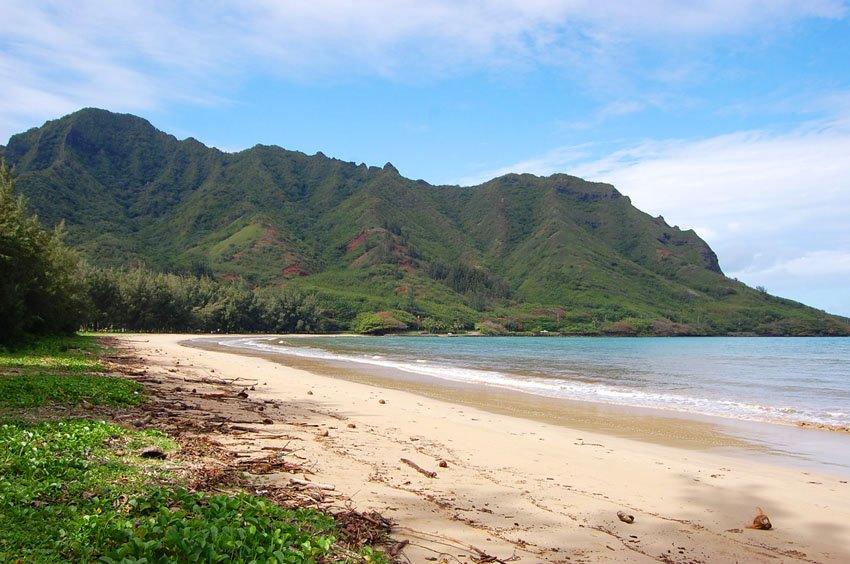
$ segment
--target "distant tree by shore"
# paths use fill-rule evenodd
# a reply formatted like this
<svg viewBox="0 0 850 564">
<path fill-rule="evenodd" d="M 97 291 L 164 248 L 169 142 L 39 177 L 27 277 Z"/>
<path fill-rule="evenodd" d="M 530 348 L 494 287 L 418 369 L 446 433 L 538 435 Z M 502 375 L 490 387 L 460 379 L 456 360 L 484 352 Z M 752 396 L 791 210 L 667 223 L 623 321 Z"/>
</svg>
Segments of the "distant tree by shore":
<svg viewBox="0 0 850 564">
<path fill-rule="evenodd" d="M 130 269 L 109 269 L 85 267 L 85 286 L 88 293 L 89 313 L 84 323 L 85 328 L 96 330 L 167 332 L 320 332 L 338 329 L 333 318 L 333 311 L 313 295 L 283 288 L 251 288 L 235 282 L 220 282 L 209 277 L 186 274 L 161 273 L 142 267 Z"/>
<path fill-rule="evenodd" d="M 76 254 L 63 244 L 64 228 L 62 223 L 53 231 L 44 230 L 36 216 L 28 214 L 25 198 L 15 194 L 15 178 L 4 162 L 0 162 L 0 344 L 8 344 L 22 339 L 29 334 L 71 333 L 78 328 L 85 311 L 85 290 L 80 272 L 80 262 Z"/>
</svg>

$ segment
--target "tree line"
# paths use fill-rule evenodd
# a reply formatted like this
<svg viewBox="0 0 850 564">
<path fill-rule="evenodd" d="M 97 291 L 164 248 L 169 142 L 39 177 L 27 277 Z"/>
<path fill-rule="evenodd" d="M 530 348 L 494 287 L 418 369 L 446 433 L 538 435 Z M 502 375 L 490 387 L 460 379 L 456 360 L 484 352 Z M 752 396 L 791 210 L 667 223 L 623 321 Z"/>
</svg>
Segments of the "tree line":
<svg viewBox="0 0 850 564">
<path fill-rule="evenodd" d="M 4 162 L 0 162 L 0 344 L 9 343 L 22 339 L 26 334 L 66 333 L 78 329 L 81 314 L 85 309 L 85 291 L 78 257 L 64 245 L 64 227 L 62 223 L 53 231 L 44 230 L 36 216 L 27 214 L 25 198 L 15 194 L 15 183 L 13 175 Z"/>
<path fill-rule="evenodd" d="M 64 244 L 65 229 L 61 224 L 53 231 L 44 230 L 36 216 L 28 214 L 24 197 L 15 194 L 15 177 L 4 162 L 0 162 L 0 345 L 15 344 L 30 335 L 71 333 L 79 329 L 124 331 L 199 332 L 318 332 L 339 329 L 333 308 L 314 295 L 283 288 L 252 289 L 237 283 L 218 282 L 210 277 L 159 273 L 146 268 L 122 269 L 106 269 L 90 266 Z"/>
<path fill-rule="evenodd" d="M 236 283 L 224 283 L 205 277 L 160 273 L 144 268 L 136 268 L 131 270 L 85 267 L 85 286 L 89 313 L 84 319 L 83 326 L 92 330 L 172 332 L 321 332 L 337 329 L 334 312 L 316 296 L 284 288 L 262 288 L 252 289 Z"/>
</svg>

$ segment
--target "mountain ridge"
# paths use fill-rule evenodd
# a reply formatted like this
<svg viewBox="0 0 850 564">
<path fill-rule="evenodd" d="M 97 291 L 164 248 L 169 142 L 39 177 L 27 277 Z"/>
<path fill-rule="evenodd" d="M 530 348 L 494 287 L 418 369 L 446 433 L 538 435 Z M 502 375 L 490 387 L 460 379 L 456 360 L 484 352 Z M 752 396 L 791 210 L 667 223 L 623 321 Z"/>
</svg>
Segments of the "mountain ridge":
<svg viewBox="0 0 850 564">
<path fill-rule="evenodd" d="M 843 319 L 750 288 L 723 275 L 717 255 L 695 232 L 672 226 L 635 208 L 615 187 L 564 174 L 543 177 L 511 173 L 472 187 L 442 186 L 403 177 L 391 163 L 376 167 L 264 145 L 229 154 L 190 138 L 181 141 L 136 116 L 88 108 L 13 136 L 0 155 L 17 169 L 18 188 L 48 225 L 65 220 L 71 244 L 92 263 L 113 268 L 139 262 L 163 271 L 203 273 L 256 286 L 283 285 L 325 296 L 353 314 L 364 311 L 403 310 L 470 326 L 486 320 L 496 327 L 518 327 L 580 333 L 664 333 L 653 327 L 662 326 L 683 334 L 848 334 L 850 327 Z"/>
</svg>

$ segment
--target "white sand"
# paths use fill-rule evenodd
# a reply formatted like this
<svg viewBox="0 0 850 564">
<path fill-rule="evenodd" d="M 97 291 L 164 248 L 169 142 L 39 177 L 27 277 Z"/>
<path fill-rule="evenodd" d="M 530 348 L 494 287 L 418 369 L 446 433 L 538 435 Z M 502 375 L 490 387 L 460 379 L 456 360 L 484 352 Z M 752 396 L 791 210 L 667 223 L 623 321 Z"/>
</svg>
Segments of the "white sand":
<svg viewBox="0 0 850 564">
<path fill-rule="evenodd" d="M 165 373 L 179 361 L 179 369 L 187 373 L 258 379 L 256 395 L 284 402 L 275 420 L 319 425 L 313 428 L 280 423 L 272 427 L 297 437 L 298 455 L 313 462 L 313 481 L 331 484 L 348 496 L 359 511 L 375 510 L 399 524 L 395 538 L 411 540 L 404 553 L 413 563 L 432 556 L 444 561 L 471 561 L 468 544 L 505 560 L 515 555 L 523 562 L 850 562 L 850 488 L 847 477 L 655 444 L 497 414 L 398 391 L 317 375 L 257 357 L 185 347 L 179 342 L 197 336 L 141 335 L 121 338 L 147 360 L 152 374 Z M 775 526 L 769 531 L 747 529 L 758 507 L 762 507 Z M 438 475 L 432 480 L 399 461 L 407 458 Z M 632 525 L 619 521 L 616 514 L 620 509 L 636 517 Z M 437 467 L 440 459 L 447 460 L 448 468 Z"/>
</svg>

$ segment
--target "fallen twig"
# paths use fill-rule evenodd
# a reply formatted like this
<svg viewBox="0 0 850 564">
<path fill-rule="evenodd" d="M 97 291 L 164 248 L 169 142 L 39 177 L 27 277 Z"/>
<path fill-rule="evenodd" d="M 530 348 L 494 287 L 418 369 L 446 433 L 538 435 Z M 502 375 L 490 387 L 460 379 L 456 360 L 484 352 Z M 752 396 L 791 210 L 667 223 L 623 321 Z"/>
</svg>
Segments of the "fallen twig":
<svg viewBox="0 0 850 564">
<path fill-rule="evenodd" d="M 408 545 L 410 541 L 406 539 L 396 543 L 388 549 L 387 554 L 392 558 L 396 558 L 401 551 Z"/>
<path fill-rule="evenodd" d="M 406 458 L 401 458 L 400 461 L 406 464 L 414 469 L 420 473 L 430 478 L 434 478 L 438 475 L 436 472 L 427 470 L 421 467 L 414 462 Z"/>
<path fill-rule="evenodd" d="M 323 484 L 294 478 L 290 478 L 290 483 L 296 485 L 315 488 L 323 490 L 333 491 L 335 490 L 335 486 L 327 484 Z"/>
<path fill-rule="evenodd" d="M 227 384 L 232 384 L 237 381 L 249 381 L 258 382 L 258 379 L 250 378 L 236 377 L 238 378 L 228 379 L 221 379 L 220 381 Z"/>
</svg>

